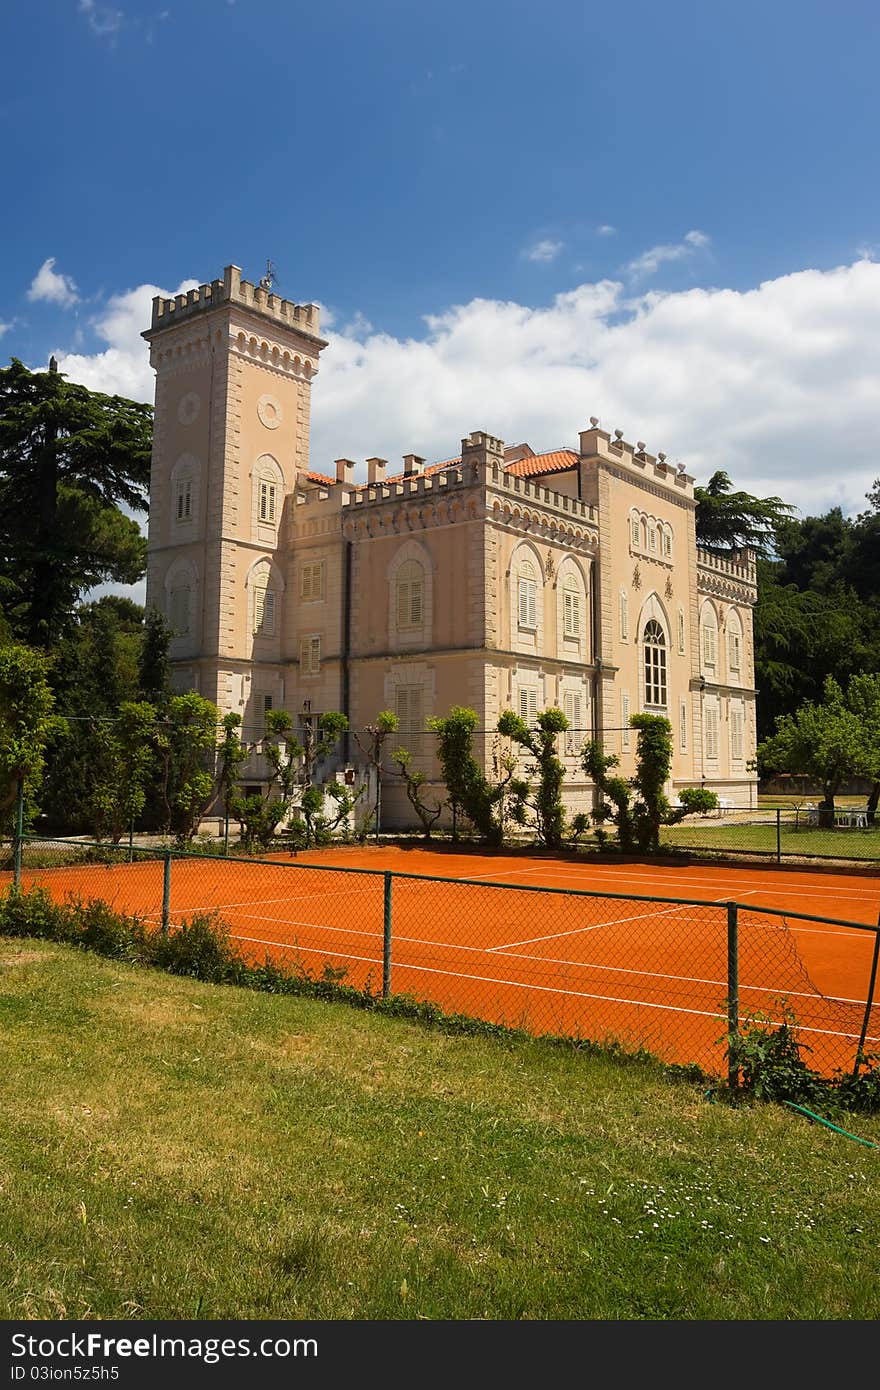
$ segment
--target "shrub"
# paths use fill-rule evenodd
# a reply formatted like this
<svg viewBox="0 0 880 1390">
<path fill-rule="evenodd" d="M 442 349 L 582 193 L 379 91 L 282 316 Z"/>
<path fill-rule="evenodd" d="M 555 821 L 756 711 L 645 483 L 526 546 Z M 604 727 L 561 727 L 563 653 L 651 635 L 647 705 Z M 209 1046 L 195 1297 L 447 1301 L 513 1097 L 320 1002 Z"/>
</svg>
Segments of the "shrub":
<svg viewBox="0 0 880 1390">
<path fill-rule="evenodd" d="M 148 957 L 150 963 L 171 973 L 188 976 L 212 983 L 233 983 L 247 971 L 231 941 L 228 927 L 215 913 L 199 914 L 167 934 L 155 933 L 149 937 Z"/>
</svg>

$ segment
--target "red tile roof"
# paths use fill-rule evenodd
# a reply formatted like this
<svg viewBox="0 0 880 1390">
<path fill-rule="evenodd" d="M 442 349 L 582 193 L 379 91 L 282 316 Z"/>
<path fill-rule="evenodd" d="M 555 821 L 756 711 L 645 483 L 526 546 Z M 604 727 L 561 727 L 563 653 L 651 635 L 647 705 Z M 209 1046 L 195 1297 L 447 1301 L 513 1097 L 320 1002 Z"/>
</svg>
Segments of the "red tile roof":
<svg viewBox="0 0 880 1390">
<path fill-rule="evenodd" d="M 507 465 L 504 471 L 517 476 L 531 476 L 562 471 L 572 468 L 577 463 L 578 455 L 572 450 L 562 449 L 519 459 Z"/>
<path fill-rule="evenodd" d="M 568 470 L 576 465 L 578 456 L 574 450 L 560 449 L 541 454 L 529 454 L 504 465 L 505 471 L 513 475 L 531 477 Z M 461 456 L 423 467 L 419 473 L 408 474 L 402 472 L 387 476 L 383 481 L 387 483 L 400 483 L 408 477 L 428 476 L 461 463 Z M 337 479 L 321 473 L 310 471 L 305 474 L 307 480 L 321 486 L 335 486 Z M 360 488 L 368 485 L 364 480 L 353 485 Z M 528 448 L 528 445 L 519 445 L 516 449 Z"/>
</svg>

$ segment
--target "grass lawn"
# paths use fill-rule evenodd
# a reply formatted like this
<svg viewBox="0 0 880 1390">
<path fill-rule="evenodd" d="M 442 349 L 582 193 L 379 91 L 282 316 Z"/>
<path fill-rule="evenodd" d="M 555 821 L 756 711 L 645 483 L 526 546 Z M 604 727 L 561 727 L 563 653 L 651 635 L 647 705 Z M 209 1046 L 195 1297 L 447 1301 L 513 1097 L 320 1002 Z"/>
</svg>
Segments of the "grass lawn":
<svg viewBox="0 0 880 1390">
<path fill-rule="evenodd" d="M 783 824 L 781 830 L 780 845 L 783 856 L 826 857 L 880 862 L 880 827 L 871 829 L 827 829 L 797 828 Z M 721 825 L 697 818 L 662 828 L 662 843 L 674 846 L 713 849 L 727 849 L 743 851 L 758 850 L 776 855 L 777 845 L 775 822 L 764 824 L 739 824 Z"/>
<path fill-rule="evenodd" d="M 460 1037 L 334 1004 L 205 985 L 44 942 L 0 939 L 0 1017 L 5 1055 L 0 1156 L 0 1317 L 12 1318 L 571 1319 L 875 1319 L 880 1313 L 878 1271 L 880 1153 L 775 1105 L 733 1110 L 649 1062 L 580 1055 L 537 1042 Z M 880 1141 L 880 1117 L 859 1116 L 848 1128 Z"/>
</svg>

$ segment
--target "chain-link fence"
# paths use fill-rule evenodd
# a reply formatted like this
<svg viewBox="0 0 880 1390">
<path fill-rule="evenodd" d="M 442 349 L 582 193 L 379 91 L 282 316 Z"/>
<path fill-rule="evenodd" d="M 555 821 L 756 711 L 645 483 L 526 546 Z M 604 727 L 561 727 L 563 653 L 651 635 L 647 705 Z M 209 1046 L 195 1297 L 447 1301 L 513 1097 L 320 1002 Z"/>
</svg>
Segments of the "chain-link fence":
<svg viewBox="0 0 880 1390">
<path fill-rule="evenodd" d="M 28 840 L 4 877 L 8 884 L 43 887 L 55 899 L 100 899 L 169 933 L 199 915 L 224 923 L 243 958 L 386 995 L 404 995 L 453 1013 L 542 1035 L 562 1036 L 648 1052 L 670 1063 L 697 1064 L 712 1075 L 727 1068 L 727 1036 L 753 1021 L 791 1023 L 813 1069 L 827 1076 L 853 1069 L 858 1054 L 880 1052 L 880 1004 L 874 1003 L 880 928 L 727 902 L 623 895 L 280 861 L 250 860 L 99 847 L 78 842 Z"/>
<path fill-rule="evenodd" d="M 805 801 L 800 807 L 744 809 L 721 806 L 718 811 L 688 818 L 676 825 L 663 828 L 662 843 L 668 847 L 727 857 L 745 855 L 772 859 L 781 862 L 786 859 L 819 860 L 844 860 L 880 866 L 880 811 L 876 816 L 863 804 L 829 809 Z"/>
</svg>

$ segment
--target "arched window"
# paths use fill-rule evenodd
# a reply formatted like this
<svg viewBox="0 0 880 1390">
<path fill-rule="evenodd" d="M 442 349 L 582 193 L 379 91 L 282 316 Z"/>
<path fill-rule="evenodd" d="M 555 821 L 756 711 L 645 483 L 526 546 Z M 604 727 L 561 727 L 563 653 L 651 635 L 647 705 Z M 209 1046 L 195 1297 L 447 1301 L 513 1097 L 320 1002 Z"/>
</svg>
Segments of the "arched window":
<svg viewBox="0 0 880 1390">
<path fill-rule="evenodd" d="M 632 547 L 638 548 L 640 539 L 639 522 L 639 518 L 637 514 L 631 512 L 630 517 L 630 539 Z"/>
<path fill-rule="evenodd" d="M 563 583 L 563 633 L 565 637 L 574 638 L 579 638 L 581 634 L 581 594 L 576 576 L 570 570 L 566 573 Z"/>
<path fill-rule="evenodd" d="M 672 531 L 668 526 L 663 528 L 662 539 L 662 550 L 664 558 L 671 559 L 672 555 Z"/>
<path fill-rule="evenodd" d="M 172 492 L 172 520 L 176 531 L 192 527 L 196 520 L 198 503 L 200 465 L 198 459 L 191 454 L 186 453 L 181 455 L 174 467 L 171 478 Z"/>
<path fill-rule="evenodd" d="M 261 536 L 266 541 L 272 541 L 271 533 L 276 531 L 281 518 L 284 485 L 282 470 L 272 455 L 265 454 L 258 459 L 255 466 L 253 480 L 253 510 L 254 538 Z"/>
<path fill-rule="evenodd" d="M 537 627 L 537 585 L 534 565 L 528 560 L 522 560 L 519 565 L 518 578 L 518 625 L 520 629 L 535 631 Z"/>
<path fill-rule="evenodd" d="M 717 619 L 715 612 L 710 604 L 705 604 L 701 616 L 702 656 L 703 666 L 714 672 L 717 662 L 717 640 L 718 636 Z"/>
<path fill-rule="evenodd" d="M 191 586 L 189 580 L 182 575 L 172 586 L 169 590 L 168 603 L 168 619 L 173 637 L 187 636 L 190 632 L 191 594 Z"/>
<path fill-rule="evenodd" d="M 277 605 L 275 590 L 270 586 L 270 577 L 268 571 L 264 571 L 256 580 L 254 584 L 253 619 L 253 634 L 261 636 L 274 636 L 276 629 Z"/>
<path fill-rule="evenodd" d="M 409 560 L 400 565 L 396 575 L 395 596 L 395 605 L 397 628 L 403 631 L 421 628 L 424 622 L 425 600 L 425 578 L 423 566 L 417 560 Z"/>
<path fill-rule="evenodd" d="M 661 624 L 652 618 L 645 625 L 643 639 L 644 647 L 645 705 L 665 708 L 667 703 L 667 679 L 666 640 Z"/>
</svg>

